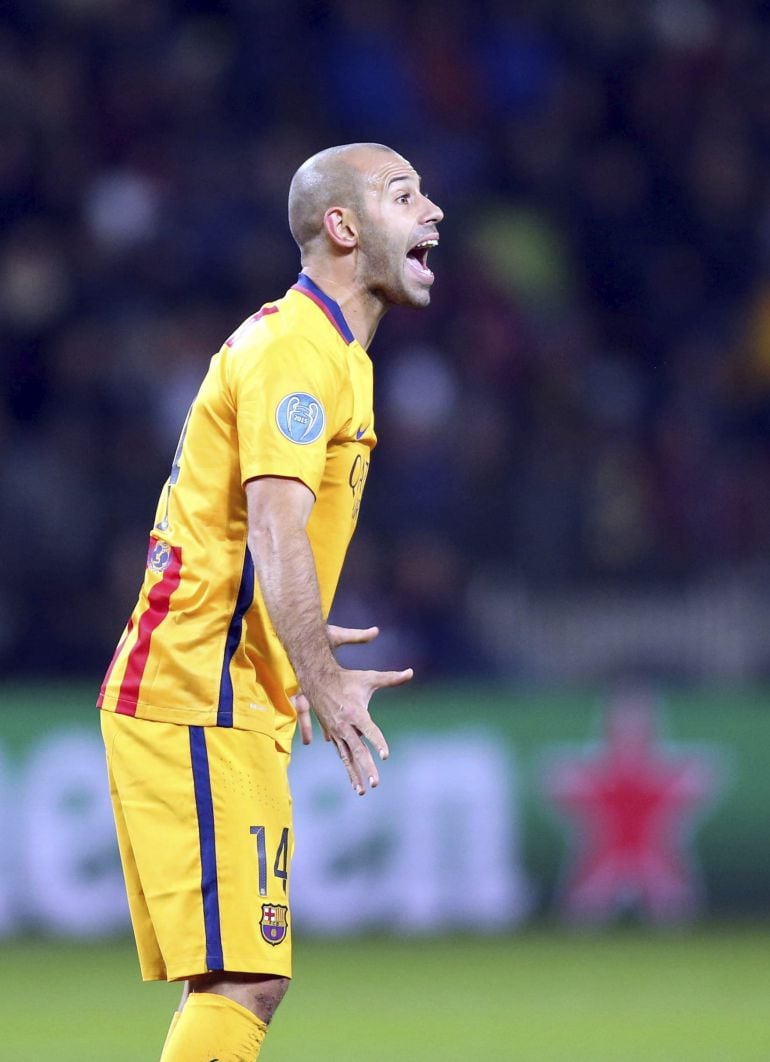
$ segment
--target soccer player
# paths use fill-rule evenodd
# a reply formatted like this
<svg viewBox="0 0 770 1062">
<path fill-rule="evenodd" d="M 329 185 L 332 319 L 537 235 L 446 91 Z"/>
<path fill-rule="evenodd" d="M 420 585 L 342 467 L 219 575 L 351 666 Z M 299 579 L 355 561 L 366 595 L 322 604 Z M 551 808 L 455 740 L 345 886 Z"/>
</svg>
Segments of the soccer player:
<svg viewBox="0 0 770 1062">
<path fill-rule="evenodd" d="M 345 641 L 370 641 L 378 629 L 355 631 L 325 625 L 346 551 L 356 523 L 373 447 L 372 368 L 367 349 L 384 314 L 393 305 L 427 306 L 434 277 L 426 262 L 443 212 L 421 192 L 419 176 L 405 158 L 381 144 L 357 144 L 327 149 L 307 160 L 294 175 L 289 192 L 289 224 L 302 256 L 298 283 L 241 325 L 215 355 L 188 416 L 157 508 L 140 595 L 105 676 L 99 699 L 117 833 L 142 977 L 188 982 L 163 1048 L 162 1062 L 232 1062 L 257 1059 L 269 1022 L 288 986 L 292 929 L 288 885 L 293 842 L 287 766 L 296 721 L 305 744 L 311 740 L 310 706 L 339 755 L 355 792 L 361 795 L 380 781 L 375 758 L 387 759 L 388 744 L 367 709 L 374 690 L 407 682 L 413 673 L 342 669 L 332 651 Z"/>
</svg>

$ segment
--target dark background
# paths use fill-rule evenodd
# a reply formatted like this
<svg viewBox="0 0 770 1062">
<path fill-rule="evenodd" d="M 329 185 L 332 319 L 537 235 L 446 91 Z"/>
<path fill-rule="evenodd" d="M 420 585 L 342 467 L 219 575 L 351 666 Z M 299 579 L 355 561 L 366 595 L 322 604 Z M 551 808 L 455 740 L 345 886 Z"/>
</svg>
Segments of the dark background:
<svg viewBox="0 0 770 1062">
<path fill-rule="evenodd" d="M 393 311 L 374 340 L 378 446 L 337 611 L 338 620 L 383 626 L 377 662 L 414 665 L 423 679 L 478 677 L 517 682 L 607 678 L 619 671 L 676 680 L 749 682 L 768 674 L 770 502 L 770 5 L 748 0 L 593 0 L 583 3 L 234 0 L 228 3 L 145 0 L 6 0 L 0 21 L 0 557 L 0 665 L 7 676 L 99 676 L 135 599 L 156 498 L 169 467 L 184 414 L 212 355 L 243 318 L 290 286 L 299 267 L 284 215 L 288 181 L 300 162 L 323 146 L 359 140 L 385 141 L 409 158 L 445 214 L 431 309 Z"/>
</svg>

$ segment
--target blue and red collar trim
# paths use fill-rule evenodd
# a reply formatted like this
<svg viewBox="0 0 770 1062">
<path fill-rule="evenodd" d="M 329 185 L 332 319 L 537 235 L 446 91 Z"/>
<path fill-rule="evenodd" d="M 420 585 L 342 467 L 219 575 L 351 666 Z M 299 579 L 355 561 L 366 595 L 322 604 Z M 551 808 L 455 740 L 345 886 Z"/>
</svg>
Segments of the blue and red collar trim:
<svg viewBox="0 0 770 1062">
<path fill-rule="evenodd" d="M 308 297 L 322 310 L 344 340 L 349 344 L 353 342 L 355 338 L 348 325 L 338 303 L 323 292 L 306 273 L 300 273 L 296 284 L 293 285 L 291 290 L 296 290 Z"/>
</svg>

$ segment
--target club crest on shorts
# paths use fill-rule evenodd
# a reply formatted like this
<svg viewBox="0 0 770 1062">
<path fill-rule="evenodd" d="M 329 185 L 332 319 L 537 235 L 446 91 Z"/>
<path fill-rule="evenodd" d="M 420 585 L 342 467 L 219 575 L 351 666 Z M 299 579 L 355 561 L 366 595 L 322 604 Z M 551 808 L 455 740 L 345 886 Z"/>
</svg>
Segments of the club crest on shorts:
<svg viewBox="0 0 770 1062">
<path fill-rule="evenodd" d="M 278 904 L 262 904 L 262 916 L 260 920 L 260 927 L 263 938 L 268 943 L 274 946 L 279 944 L 285 939 L 288 929 L 287 919 L 288 915 L 288 906 Z"/>
<path fill-rule="evenodd" d="M 320 401 L 311 395 L 303 392 L 294 392 L 284 397 L 279 403 L 276 409 L 276 423 L 282 434 L 292 442 L 305 445 L 315 442 L 320 436 L 324 428 L 325 420 L 325 413 Z"/>
<path fill-rule="evenodd" d="M 172 548 L 169 543 L 160 540 L 150 544 L 147 557 L 147 567 L 152 571 L 158 573 L 162 573 L 167 569 L 172 558 Z"/>
</svg>

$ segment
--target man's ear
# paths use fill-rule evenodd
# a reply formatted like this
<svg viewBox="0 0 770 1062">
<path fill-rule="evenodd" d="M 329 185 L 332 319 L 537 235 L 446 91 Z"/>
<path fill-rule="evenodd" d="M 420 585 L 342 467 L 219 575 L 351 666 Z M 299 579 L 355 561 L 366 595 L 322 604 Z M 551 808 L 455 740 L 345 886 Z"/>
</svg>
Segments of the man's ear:
<svg viewBox="0 0 770 1062">
<path fill-rule="evenodd" d="M 331 207 L 324 213 L 324 227 L 332 243 L 341 250 L 349 251 L 356 247 L 358 240 L 358 231 L 355 216 L 349 209 L 342 207 Z"/>
</svg>

